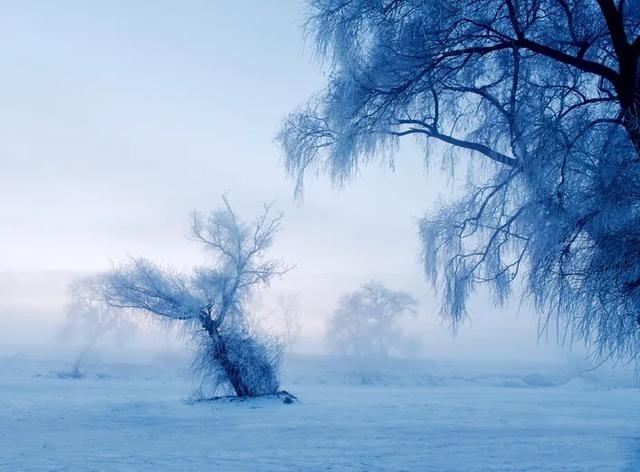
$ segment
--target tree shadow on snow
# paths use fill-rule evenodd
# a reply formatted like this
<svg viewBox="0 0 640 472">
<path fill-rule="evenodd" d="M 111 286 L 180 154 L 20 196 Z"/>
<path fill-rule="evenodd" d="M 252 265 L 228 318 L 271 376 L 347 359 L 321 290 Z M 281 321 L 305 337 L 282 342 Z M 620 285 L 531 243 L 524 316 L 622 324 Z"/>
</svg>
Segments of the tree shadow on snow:
<svg viewBox="0 0 640 472">
<path fill-rule="evenodd" d="M 280 402 L 284 404 L 289 404 L 300 403 L 300 400 L 292 394 L 284 390 L 282 390 L 274 394 L 270 394 L 247 397 L 239 397 L 235 395 L 231 395 L 207 397 L 196 397 L 191 399 L 186 402 L 190 404 L 199 403 L 217 402 L 230 403 L 250 402 L 263 401 L 271 401 Z"/>
</svg>

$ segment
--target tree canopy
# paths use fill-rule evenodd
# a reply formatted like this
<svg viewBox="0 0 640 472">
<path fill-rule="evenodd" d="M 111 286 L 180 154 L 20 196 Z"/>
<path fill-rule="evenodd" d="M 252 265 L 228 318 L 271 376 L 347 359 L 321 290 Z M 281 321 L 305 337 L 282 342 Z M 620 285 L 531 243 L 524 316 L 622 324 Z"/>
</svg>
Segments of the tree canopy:
<svg viewBox="0 0 640 472">
<path fill-rule="evenodd" d="M 392 162 L 399 138 L 412 135 L 425 143 L 439 142 L 446 146 L 456 169 L 472 160 L 475 172 L 464 196 L 431 211 L 419 222 L 425 273 L 442 292 L 442 310 L 454 327 L 467 317 L 466 300 L 479 284 L 490 285 L 499 303 L 509 298 L 515 280 L 524 280 L 523 296 L 532 300 L 542 316 L 543 326 L 555 321 L 566 339 L 581 339 L 600 358 L 636 359 L 640 351 L 640 0 L 475 0 L 442 2 L 431 0 L 311 0 L 306 31 L 329 70 L 326 88 L 285 119 L 279 136 L 287 171 L 296 178 L 299 193 L 308 171 L 325 172 L 338 184 L 350 180 L 361 166 L 373 160 Z"/>
</svg>

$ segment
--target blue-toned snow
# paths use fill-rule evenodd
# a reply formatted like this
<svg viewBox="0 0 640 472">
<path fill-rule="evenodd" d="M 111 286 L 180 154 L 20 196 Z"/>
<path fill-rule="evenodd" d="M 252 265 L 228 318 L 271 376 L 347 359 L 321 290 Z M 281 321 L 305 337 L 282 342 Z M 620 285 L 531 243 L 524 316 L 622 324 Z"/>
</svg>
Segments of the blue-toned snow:
<svg viewBox="0 0 640 472">
<path fill-rule="evenodd" d="M 176 366 L 95 364 L 87 366 L 85 379 L 66 379 L 59 376 L 69 364 L 13 358 L 0 361 L 0 471 L 349 471 L 640 471 L 640 393 L 630 372 L 577 372 L 550 366 L 473 366 L 422 361 L 390 361 L 378 366 L 353 365 L 339 359 L 302 357 L 287 362 L 282 386 L 299 397 L 302 402 L 288 406 L 273 399 L 258 399 L 241 402 L 190 402 L 191 384 Z"/>
</svg>

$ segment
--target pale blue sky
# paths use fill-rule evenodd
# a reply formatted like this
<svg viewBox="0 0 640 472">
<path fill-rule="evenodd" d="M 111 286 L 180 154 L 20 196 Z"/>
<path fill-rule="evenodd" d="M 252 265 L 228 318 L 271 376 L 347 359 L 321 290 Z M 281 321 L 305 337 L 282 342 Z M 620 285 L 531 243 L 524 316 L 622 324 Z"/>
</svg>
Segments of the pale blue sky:
<svg viewBox="0 0 640 472">
<path fill-rule="evenodd" d="M 9 313 L 60 311 L 64 298 L 64 282 L 70 272 L 102 270 L 130 255 L 142 255 L 186 269 L 202 255 L 186 238 L 190 211 L 215 208 L 225 192 L 243 215 L 251 216 L 264 201 L 274 200 L 285 215 L 284 228 L 273 251 L 298 267 L 273 289 L 300 293 L 307 334 L 320 333 L 338 296 L 370 278 L 379 278 L 395 288 L 407 288 L 423 300 L 420 324 L 430 349 L 451 354 L 463 348 L 475 356 L 491 346 L 504 345 L 504 352 L 524 344 L 535 353 L 535 322 L 528 316 L 516 322 L 513 309 L 496 313 L 484 301 L 477 302 L 474 324 L 453 341 L 439 324 L 433 291 L 423 280 L 417 260 L 419 247 L 414 220 L 434 205 L 439 194 L 449 192 L 441 176 L 425 176 L 420 147 L 405 146 L 394 173 L 375 166 L 365 169 L 359 179 L 339 193 L 323 179 L 308 182 L 304 203 L 293 202 L 293 182 L 285 177 L 273 139 L 283 116 L 322 86 L 322 70 L 302 38 L 303 2 L 295 0 L 190 1 L 0 1 L 0 184 L 0 269 L 4 278 L 0 313 L 5 328 L 20 318 Z"/>
</svg>

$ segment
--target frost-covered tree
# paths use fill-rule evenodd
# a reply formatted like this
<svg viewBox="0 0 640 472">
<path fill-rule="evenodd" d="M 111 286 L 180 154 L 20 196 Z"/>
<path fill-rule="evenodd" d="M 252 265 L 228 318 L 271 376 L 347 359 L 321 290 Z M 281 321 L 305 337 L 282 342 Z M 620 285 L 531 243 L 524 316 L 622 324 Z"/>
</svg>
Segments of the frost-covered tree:
<svg viewBox="0 0 640 472">
<path fill-rule="evenodd" d="M 420 223 L 425 274 L 442 290 L 442 310 L 454 327 L 467 317 L 466 300 L 479 284 L 490 285 L 499 303 L 509 298 L 515 280 L 523 279 L 524 296 L 536 303 L 544 328 L 552 320 L 567 339 L 579 338 L 599 356 L 631 361 L 640 354 L 640 0 L 451 0 L 310 0 L 308 32 L 331 71 L 325 90 L 285 119 L 279 138 L 284 150 L 286 170 L 297 178 L 298 192 L 308 171 L 327 172 L 337 184 L 350 180 L 362 165 L 375 160 L 392 163 L 398 140 L 411 135 L 426 145 L 428 161 L 432 161 L 434 150 L 444 148 L 454 170 L 472 169 L 465 196 L 429 213 Z"/>
<path fill-rule="evenodd" d="M 134 259 L 127 265 L 114 269 L 107 278 L 105 286 L 105 299 L 112 306 L 146 312 L 162 319 L 183 322 L 193 329 L 199 345 L 199 354 L 194 364 L 196 371 L 206 377 L 216 385 L 229 384 L 239 398 L 275 393 L 278 388 L 278 366 L 280 351 L 278 344 L 270 337 L 255 330 L 248 312 L 248 304 L 257 289 L 268 285 L 273 277 L 283 274 L 286 270 L 279 261 L 267 259 L 265 253 L 272 244 L 273 238 L 280 227 L 281 215 L 273 215 L 271 205 L 266 205 L 260 216 L 250 223 L 242 223 L 225 198 L 223 207 L 206 216 L 193 215 L 192 236 L 212 256 L 209 264 L 195 268 L 191 274 L 183 274 L 162 268 L 144 259 Z"/>
<path fill-rule="evenodd" d="M 59 334 L 60 339 L 65 342 L 77 342 L 81 345 L 69 377 L 82 378 L 81 365 L 85 359 L 91 352 L 99 341 L 108 338 L 120 346 L 135 333 L 137 326 L 125 313 L 106 304 L 102 296 L 103 280 L 99 275 L 75 280 L 69 285 L 69 301 L 66 307 L 66 317 L 65 322 Z"/>
<path fill-rule="evenodd" d="M 406 314 L 414 313 L 418 303 L 416 299 L 406 292 L 391 290 L 378 281 L 369 281 L 353 292 L 343 295 L 339 300 L 338 305 L 329 323 L 327 334 L 327 338 L 333 350 L 344 355 L 352 355 L 360 357 L 369 356 L 387 356 L 394 344 L 402 340 L 402 335 L 396 324 L 400 317 Z"/>
</svg>

